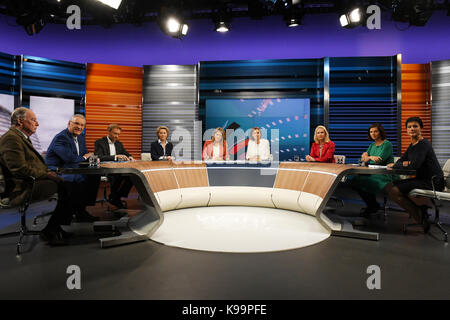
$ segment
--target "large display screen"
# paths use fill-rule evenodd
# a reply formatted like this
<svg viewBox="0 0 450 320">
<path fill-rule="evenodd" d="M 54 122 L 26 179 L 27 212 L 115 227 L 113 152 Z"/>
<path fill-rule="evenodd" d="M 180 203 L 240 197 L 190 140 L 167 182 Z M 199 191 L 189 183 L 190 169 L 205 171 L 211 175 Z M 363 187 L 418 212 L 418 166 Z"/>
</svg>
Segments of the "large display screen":
<svg viewBox="0 0 450 320">
<path fill-rule="evenodd" d="M 203 141 L 209 140 L 215 128 L 222 127 L 227 131 L 227 140 L 231 160 L 239 160 L 244 159 L 250 133 L 253 127 L 261 127 L 262 138 L 269 139 L 273 161 L 291 161 L 304 158 L 309 153 L 310 135 L 310 104 L 309 99 L 284 99 L 275 98 L 271 99 L 206 99 L 206 130 L 203 136 Z"/>
</svg>

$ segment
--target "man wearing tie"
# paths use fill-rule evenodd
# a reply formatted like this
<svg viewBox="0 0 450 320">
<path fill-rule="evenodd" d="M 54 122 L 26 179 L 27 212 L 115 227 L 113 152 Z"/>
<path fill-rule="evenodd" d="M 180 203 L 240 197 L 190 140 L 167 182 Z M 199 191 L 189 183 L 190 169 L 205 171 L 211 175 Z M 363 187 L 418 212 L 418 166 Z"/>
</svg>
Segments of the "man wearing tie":
<svg viewBox="0 0 450 320">
<path fill-rule="evenodd" d="M 86 121 L 84 116 L 80 114 L 76 114 L 68 121 L 68 127 L 56 135 L 53 139 L 47 151 L 46 158 L 47 165 L 51 168 L 78 168 L 80 162 L 86 161 L 94 153 L 89 153 L 86 147 L 84 136 L 82 134 Z M 85 209 L 87 205 L 95 205 L 96 198 L 99 184 L 99 176 L 95 175 L 65 174 L 61 175 L 67 183 L 72 203 L 75 208 L 74 214 L 79 222 L 89 222 L 99 220 L 91 215 Z"/>
<path fill-rule="evenodd" d="M 123 145 L 118 139 L 119 135 L 121 134 L 122 128 L 116 124 L 110 124 L 108 128 L 108 135 L 95 141 L 95 154 L 99 157 L 101 161 L 125 161 L 134 160 L 132 156 L 127 152 Z M 121 197 L 127 197 L 133 185 L 131 179 L 125 176 L 114 175 L 110 177 L 111 181 L 111 193 L 108 198 L 109 202 L 120 209 L 124 206 L 121 201 Z"/>
<path fill-rule="evenodd" d="M 15 109 L 11 116 L 11 127 L 0 139 L 0 159 L 5 177 L 11 178 L 11 184 L 7 183 L 5 193 L 1 195 L 8 197 L 12 206 L 18 205 L 24 201 L 25 196 L 27 196 L 27 189 L 23 179 L 24 177 L 31 176 L 35 178 L 35 184 L 32 195 L 32 200 L 40 200 L 48 198 L 53 194 L 58 193 L 58 199 L 57 204 L 48 222 L 46 227 L 42 230 L 41 237 L 51 245 L 62 245 L 67 244 L 67 239 L 69 235 L 60 226 L 71 220 L 71 210 L 63 181 L 56 173 L 49 170 L 40 154 L 33 146 L 29 137 L 35 133 L 39 124 L 33 111 L 24 107 L 20 107 Z"/>
</svg>

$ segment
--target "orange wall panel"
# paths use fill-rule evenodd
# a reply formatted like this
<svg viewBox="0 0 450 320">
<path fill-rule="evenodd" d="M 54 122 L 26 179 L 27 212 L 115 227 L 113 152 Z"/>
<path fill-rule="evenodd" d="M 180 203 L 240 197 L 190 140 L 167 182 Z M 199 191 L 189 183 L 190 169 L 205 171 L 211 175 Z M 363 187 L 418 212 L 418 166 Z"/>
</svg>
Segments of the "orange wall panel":
<svg viewBox="0 0 450 320">
<path fill-rule="evenodd" d="M 424 125 L 423 134 L 431 143 L 431 81 L 430 64 L 402 64 L 401 75 L 402 105 L 401 110 L 402 118 L 401 122 L 402 128 L 402 142 L 401 149 L 403 155 L 410 143 L 410 138 L 406 133 L 405 122 L 410 117 L 417 116 L 421 118 Z"/>
<path fill-rule="evenodd" d="M 142 140 L 142 68 L 99 64 L 88 64 L 87 70 L 86 91 L 86 143 L 89 151 L 94 151 L 94 144 L 96 140 L 107 135 L 107 127 L 112 123 L 116 123 L 122 127 L 122 132 L 119 139 L 130 154 L 136 159 L 140 159 Z"/>
</svg>

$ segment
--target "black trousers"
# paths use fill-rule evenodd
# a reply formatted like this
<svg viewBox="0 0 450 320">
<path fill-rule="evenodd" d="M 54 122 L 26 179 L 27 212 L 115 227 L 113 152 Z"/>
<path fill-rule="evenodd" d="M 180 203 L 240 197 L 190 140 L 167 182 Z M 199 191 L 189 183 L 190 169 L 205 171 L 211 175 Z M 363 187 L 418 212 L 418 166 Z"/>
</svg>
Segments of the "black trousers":
<svg viewBox="0 0 450 320">
<path fill-rule="evenodd" d="M 126 176 L 114 175 L 112 175 L 108 177 L 110 179 L 111 183 L 111 191 L 110 198 L 113 199 L 120 199 L 122 197 L 126 198 L 128 195 L 133 185 L 132 181 L 131 181 L 130 177 Z"/>
<path fill-rule="evenodd" d="M 377 201 L 376 196 L 375 194 L 366 192 L 359 189 L 354 188 L 366 204 L 367 207 L 374 208 L 379 207 L 379 203 Z"/>
<path fill-rule="evenodd" d="M 57 182 L 53 180 L 47 179 L 39 179 L 35 181 L 35 185 L 32 196 L 32 201 L 38 201 L 47 199 L 51 197 L 52 195 L 57 194 L 58 196 L 57 204 L 49 220 L 48 225 L 49 227 L 65 224 L 71 220 L 72 216 L 72 211 L 70 207 L 70 202 L 69 202 L 67 189 L 64 182 Z"/>
<path fill-rule="evenodd" d="M 68 194 L 70 206 L 72 209 L 72 214 L 85 210 L 85 206 L 91 206 L 95 205 L 96 200 L 100 181 L 100 176 L 96 175 L 86 175 L 86 180 L 81 182 L 71 181 L 63 181 Z"/>
</svg>

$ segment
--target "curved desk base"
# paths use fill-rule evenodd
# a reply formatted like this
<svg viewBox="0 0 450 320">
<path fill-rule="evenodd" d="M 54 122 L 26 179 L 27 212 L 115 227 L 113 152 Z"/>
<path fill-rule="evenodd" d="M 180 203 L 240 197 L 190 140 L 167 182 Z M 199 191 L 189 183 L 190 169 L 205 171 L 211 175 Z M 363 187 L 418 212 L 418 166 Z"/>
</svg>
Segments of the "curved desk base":
<svg viewBox="0 0 450 320">
<path fill-rule="evenodd" d="M 330 237 L 330 232 L 319 223 L 315 217 L 297 212 L 279 209 L 260 207 L 226 206 L 215 206 L 211 207 L 180 209 L 165 212 L 163 223 L 149 239 L 170 246 L 205 251 L 239 253 L 271 252 L 296 249 L 316 244 Z"/>
</svg>

